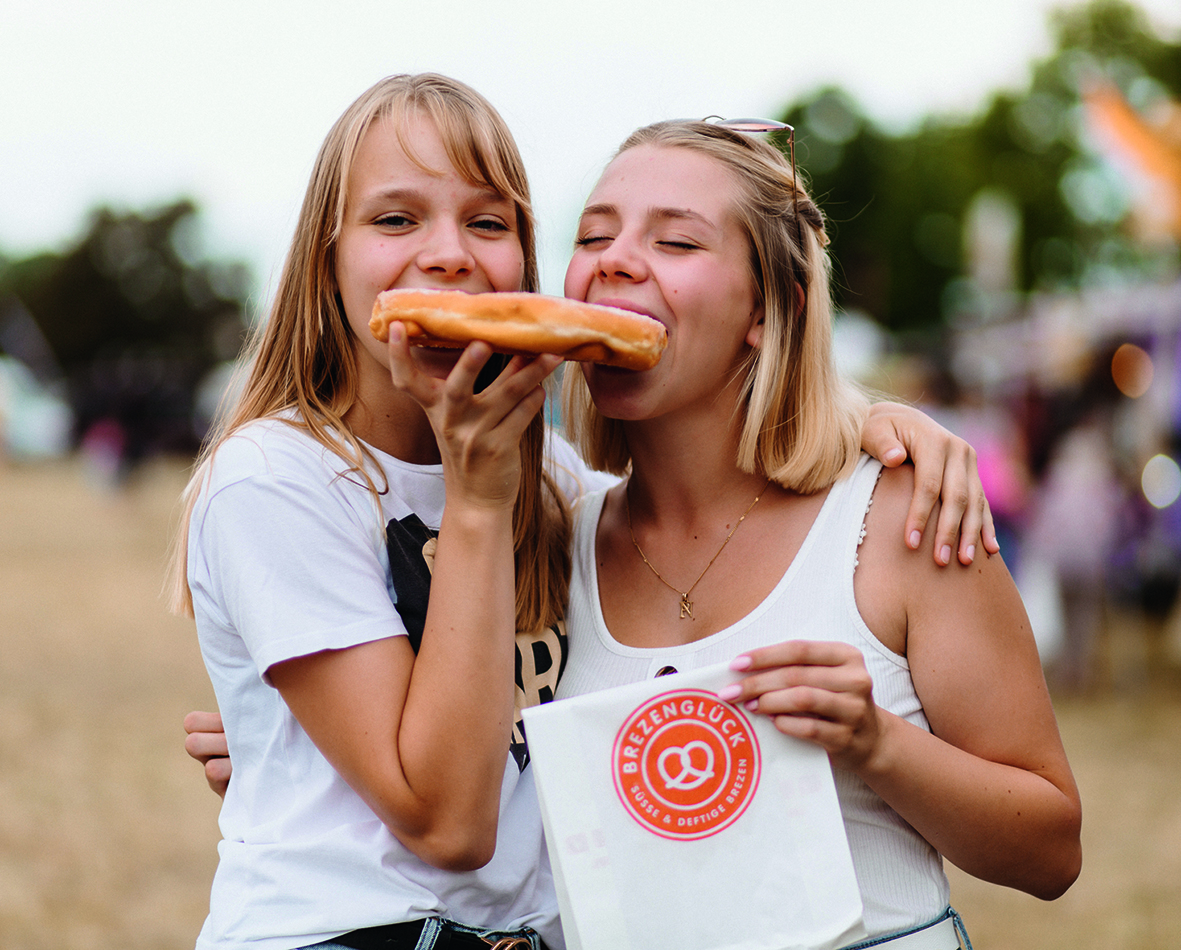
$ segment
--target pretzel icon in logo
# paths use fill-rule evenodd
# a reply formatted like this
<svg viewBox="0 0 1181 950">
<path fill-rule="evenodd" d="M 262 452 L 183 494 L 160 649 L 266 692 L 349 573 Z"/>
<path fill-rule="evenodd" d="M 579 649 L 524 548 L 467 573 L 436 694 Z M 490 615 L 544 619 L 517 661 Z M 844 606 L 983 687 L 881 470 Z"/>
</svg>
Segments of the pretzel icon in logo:
<svg viewBox="0 0 1181 950">
<path fill-rule="evenodd" d="M 681 747 L 671 745 L 663 749 L 657 759 L 657 767 L 666 788 L 680 790 L 691 790 L 698 787 L 714 776 L 714 750 L 708 743 L 698 740 L 694 740 Z M 667 772 L 667 759 L 673 756 L 677 758 L 677 774 L 673 776 Z M 693 754 L 696 750 L 701 752 L 700 758 L 704 759 L 702 767 L 698 768 L 694 763 Z"/>
<path fill-rule="evenodd" d="M 712 836 L 735 821 L 747 807 L 757 787 L 760 769 L 760 751 L 750 724 L 741 711 L 717 698 L 713 692 L 697 689 L 681 689 L 662 694 L 643 703 L 628 718 L 617 734 L 612 755 L 612 768 L 616 790 L 625 808 L 640 825 L 665 838 L 689 840 Z"/>
</svg>

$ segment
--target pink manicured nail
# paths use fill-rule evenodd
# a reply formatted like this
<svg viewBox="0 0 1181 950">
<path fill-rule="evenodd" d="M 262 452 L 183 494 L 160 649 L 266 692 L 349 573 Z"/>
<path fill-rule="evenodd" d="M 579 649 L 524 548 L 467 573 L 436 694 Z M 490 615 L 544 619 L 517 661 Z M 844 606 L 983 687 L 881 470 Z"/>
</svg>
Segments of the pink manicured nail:
<svg viewBox="0 0 1181 950">
<path fill-rule="evenodd" d="M 717 694 L 718 698 L 728 702 L 738 697 L 742 693 L 742 688 L 740 684 L 730 684 L 719 690 Z"/>
<path fill-rule="evenodd" d="M 744 671 L 750 669 L 752 662 L 750 657 L 746 655 L 740 655 L 731 661 L 729 665 L 730 669 L 737 671 Z"/>
<path fill-rule="evenodd" d="M 757 699 L 751 699 L 745 703 L 745 708 L 749 711 L 753 712 L 757 712 L 759 703 Z"/>
</svg>

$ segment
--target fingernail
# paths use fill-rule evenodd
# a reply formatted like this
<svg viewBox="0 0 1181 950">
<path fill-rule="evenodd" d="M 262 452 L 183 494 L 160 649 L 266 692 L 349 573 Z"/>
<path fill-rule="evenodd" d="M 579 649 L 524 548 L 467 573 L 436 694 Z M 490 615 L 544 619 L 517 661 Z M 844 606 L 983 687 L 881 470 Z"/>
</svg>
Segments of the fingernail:
<svg viewBox="0 0 1181 950">
<path fill-rule="evenodd" d="M 883 461 L 890 463 L 897 461 L 905 457 L 905 453 L 902 448 L 895 447 L 895 448 L 888 450 L 884 455 Z"/>
<path fill-rule="evenodd" d="M 752 664 L 751 658 L 747 655 L 741 655 L 730 661 L 729 668 L 736 671 L 744 671 L 749 669 Z"/>
<path fill-rule="evenodd" d="M 744 704 L 745 708 L 749 711 L 754 712 L 758 711 L 758 699 L 751 699 Z"/>
<path fill-rule="evenodd" d="M 941 563 L 945 564 L 949 563 L 951 556 L 951 551 L 950 546 L 944 545 L 940 550 L 940 559 Z"/>
<path fill-rule="evenodd" d="M 730 684 L 720 689 L 717 693 L 718 698 L 724 701 L 728 702 L 738 697 L 741 693 L 742 689 L 740 684 Z"/>
<path fill-rule="evenodd" d="M 912 549 L 917 549 L 921 542 L 921 534 L 917 529 L 911 532 L 909 539 L 909 543 Z"/>
<path fill-rule="evenodd" d="M 973 544 L 968 546 L 966 553 L 967 553 L 967 558 L 969 562 L 973 561 L 976 553 L 976 546 Z"/>
</svg>

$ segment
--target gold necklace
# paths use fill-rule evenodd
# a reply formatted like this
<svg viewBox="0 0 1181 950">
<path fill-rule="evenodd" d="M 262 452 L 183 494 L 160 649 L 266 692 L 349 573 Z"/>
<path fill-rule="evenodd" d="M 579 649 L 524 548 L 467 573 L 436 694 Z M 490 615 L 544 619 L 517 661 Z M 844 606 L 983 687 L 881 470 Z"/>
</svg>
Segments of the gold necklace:
<svg viewBox="0 0 1181 950">
<path fill-rule="evenodd" d="M 686 591 L 681 591 L 669 583 L 651 563 L 640 547 L 635 537 L 630 514 L 629 486 L 625 487 L 625 508 L 630 538 L 640 557 L 658 579 L 667 587 L 680 596 L 680 619 L 687 617 L 693 621 L 693 604 L 689 596 L 720 555 L 737 529 L 760 499 L 771 483 L 769 479 L 731 530 L 716 553 L 692 585 Z"/>
</svg>

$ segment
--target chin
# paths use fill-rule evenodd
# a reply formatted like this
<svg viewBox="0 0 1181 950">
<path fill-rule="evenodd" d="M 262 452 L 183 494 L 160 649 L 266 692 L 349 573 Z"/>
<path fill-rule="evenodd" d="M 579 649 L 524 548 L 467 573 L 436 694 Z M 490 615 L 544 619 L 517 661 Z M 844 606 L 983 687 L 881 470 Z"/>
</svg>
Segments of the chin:
<svg viewBox="0 0 1181 950">
<path fill-rule="evenodd" d="M 411 356 L 420 371 L 434 378 L 445 379 L 454 368 L 464 350 L 458 349 L 416 346 L 411 348 Z"/>
<path fill-rule="evenodd" d="M 583 370 L 590 394 L 599 412 L 607 418 L 625 420 L 644 418 L 640 405 L 651 371 L 638 371 L 594 364 L 584 365 Z"/>
</svg>

